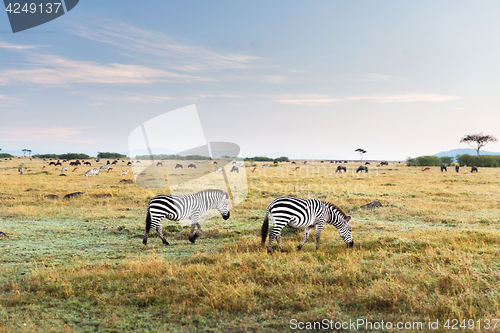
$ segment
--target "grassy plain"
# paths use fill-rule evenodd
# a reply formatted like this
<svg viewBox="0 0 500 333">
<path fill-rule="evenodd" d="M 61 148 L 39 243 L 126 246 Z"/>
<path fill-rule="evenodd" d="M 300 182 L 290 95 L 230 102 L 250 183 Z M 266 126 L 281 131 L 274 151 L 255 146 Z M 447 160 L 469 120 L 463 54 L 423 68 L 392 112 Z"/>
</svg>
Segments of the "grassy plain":
<svg viewBox="0 0 500 333">
<path fill-rule="evenodd" d="M 215 218 L 204 223 L 201 236 L 195 246 L 188 242 L 188 228 L 175 222 L 164 221 L 164 233 L 172 245 L 166 248 L 155 235 L 151 235 L 148 246 L 141 245 L 147 199 L 165 191 L 139 188 L 134 184 L 120 182 L 122 178 L 133 179 L 132 172 L 121 178 L 119 171 L 128 169 L 122 162 L 113 172 L 87 179 L 83 175 L 85 167 L 60 177 L 60 168 L 42 167 L 46 162 L 18 158 L 0 162 L 0 230 L 9 236 L 0 238 L 0 332 L 146 331 L 195 332 L 291 331 L 290 321 L 311 322 L 327 319 L 336 322 L 363 320 L 373 322 L 423 322 L 423 331 L 429 331 L 428 322 L 439 320 L 440 331 L 447 319 L 475 320 L 473 331 L 485 331 L 484 320 L 498 318 L 500 313 L 500 168 L 481 168 L 476 175 L 463 168 L 459 174 L 454 172 L 441 173 L 437 167 L 428 172 L 398 164 L 381 167 L 371 164 L 369 174 L 354 173 L 357 164 L 349 164 L 347 174 L 335 173 L 336 165 L 317 162 L 293 172 L 291 163 L 264 170 L 258 162 L 256 171 L 247 163 L 249 193 L 245 201 L 233 209 L 230 220 Z M 334 202 L 351 215 L 355 247 L 347 250 L 334 227 L 327 226 L 322 234 L 321 250 L 315 251 L 312 239 L 299 253 L 294 248 L 303 238 L 300 231 L 285 229 L 283 233 L 284 253 L 275 252 L 270 257 L 261 245 L 258 235 L 266 207 L 276 196 L 292 195 Z M 359 207 L 377 199 L 384 205 L 371 211 Z M 63 199 L 63 195 L 78 191 L 87 193 L 79 198 Z M 30 170 L 21 176 L 16 170 L 22 162 Z M 46 194 L 58 195 L 59 199 L 45 199 Z M 369 327 L 359 326 L 358 331 L 370 331 Z"/>
</svg>

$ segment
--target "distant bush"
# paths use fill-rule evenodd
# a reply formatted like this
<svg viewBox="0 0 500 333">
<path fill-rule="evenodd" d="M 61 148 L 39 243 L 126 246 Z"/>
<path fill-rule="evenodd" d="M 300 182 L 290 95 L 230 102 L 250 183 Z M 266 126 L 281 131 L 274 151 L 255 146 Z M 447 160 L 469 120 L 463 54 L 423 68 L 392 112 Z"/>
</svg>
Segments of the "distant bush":
<svg viewBox="0 0 500 333">
<path fill-rule="evenodd" d="M 440 157 L 440 159 L 442 163 L 443 164 L 450 165 L 454 162 L 454 158 L 449 156 L 442 156 L 444 157 Z"/>
<path fill-rule="evenodd" d="M 0 158 L 13 158 L 14 156 L 10 154 L 6 153 L 0 153 Z"/>
<path fill-rule="evenodd" d="M 69 153 L 65 154 L 39 154 L 32 156 L 34 157 L 44 159 L 64 159 L 68 160 L 73 159 L 88 159 L 92 158 L 89 155 L 81 153 Z"/>
<path fill-rule="evenodd" d="M 123 158 L 127 158 L 127 156 L 123 154 L 118 153 L 106 152 L 98 152 L 97 158 L 108 159 L 114 159 Z"/>
<path fill-rule="evenodd" d="M 254 156 L 256 157 L 252 157 L 244 158 L 244 161 L 248 161 L 267 162 L 272 161 L 285 162 L 289 162 L 289 161 L 288 157 L 282 156 L 283 157 L 273 158 L 261 156 Z"/>
<path fill-rule="evenodd" d="M 490 167 L 500 167 L 500 155 L 483 155 L 479 157 L 475 155 L 462 154 L 464 155 L 456 155 L 456 159 L 461 166 L 469 166 Z"/>
<path fill-rule="evenodd" d="M 442 162 L 440 158 L 436 156 L 419 156 L 421 157 L 412 158 L 408 158 L 407 161 L 407 165 L 410 166 L 439 166 L 443 163 Z"/>
</svg>

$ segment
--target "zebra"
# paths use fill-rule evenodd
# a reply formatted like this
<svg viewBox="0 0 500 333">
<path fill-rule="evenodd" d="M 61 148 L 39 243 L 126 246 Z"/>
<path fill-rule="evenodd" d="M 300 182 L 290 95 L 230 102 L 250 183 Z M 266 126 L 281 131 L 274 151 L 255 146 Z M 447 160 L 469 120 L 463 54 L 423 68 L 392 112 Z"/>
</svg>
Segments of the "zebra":
<svg viewBox="0 0 500 333">
<path fill-rule="evenodd" d="M 339 235 L 350 248 L 354 245 L 351 227 L 349 223 L 351 219 L 344 211 L 332 203 L 320 201 L 316 199 L 309 199 L 290 197 L 278 197 L 268 206 L 261 230 L 262 245 L 265 245 L 268 232 L 269 222 L 269 216 L 275 224 L 269 238 L 267 253 L 272 254 L 272 241 L 276 238 L 281 251 L 283 251 L 283 247 L 281 243 L 281 231 L 285 225 L 295 228 L 304 229 L 304 239 L 297 247 L 299 251 L 307 241 L 311 230 L 315 227 L 316 239 L 316 249 L 319 249 L 320 235 L 325 222 L 333 225 L 339 230 Z"/>
<path fill-rule="evenodd" d="M 217 167 L 217 170 L 216 168 L 215 173 L 221 173 L 222 171 L 222 167 Z"/>
<path fill-rule="evenodd" d="M 23 174 L 24 170 L 21 166 L 20 168 L 19 166 L 18 171 L 20 174 L 21 176 Z"/>
<path fill-rule="evenodd" d="M 95 168 L 91 168 L 93 169 L 89 169 L 85 174 L 86 179 L 88 176 L 92 176 L 93 175 L 98 176 L 99 172 L 99 169 Z"/>
<path fill-rule="evenodd" d="M 233 172 L 239 173 L 239 168 L 236 166 L 232 166 L 232 169 L 230 170 L 231 174 Z"/>
<path fill-rule="evenodd" d="M 108 164 L 106 165 L 104 165 L 100 167 L 99 171 L 108 170 L 110 169 L 110 165 Z"/>
<path fill-rule="evenodd" d="M 228 193 L 221 190 L 213 189 L 209 189 L 194 194 L 186 195 L 157 195 L 149 201 L 147 210 L 145 234 L 142 242 L 146 246 L 149 233 L 152 228 L 156 228 L 157 233 L 165 245 L 170 245 L 162 234 L 161 222 L 165 216 L 168 220 L 177 221 L 187 219 L 191 219 L 191 228 L 189 240 L 191 243 L 195 243 L 201 229 L 199 221 L 204 212 L 213 209 L 217 209 L 225 221 L 230 217 L 228 202 L 229 197 Z M 196 234 L 194 231 L 197 226 Z"/>
</svg>

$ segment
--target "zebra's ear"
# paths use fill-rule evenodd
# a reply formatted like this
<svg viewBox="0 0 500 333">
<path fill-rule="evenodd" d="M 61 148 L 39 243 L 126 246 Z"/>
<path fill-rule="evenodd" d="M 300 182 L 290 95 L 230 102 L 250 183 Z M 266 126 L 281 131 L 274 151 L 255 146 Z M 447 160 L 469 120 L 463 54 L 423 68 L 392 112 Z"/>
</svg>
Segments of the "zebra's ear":
<svg viewBox="0 0 500 333">
<path fill-rule="evenodd" d="M 351 218 L 351 216 L 347 216 L 346 221 L 348 224 L 350 222 Z"/>
</svg>

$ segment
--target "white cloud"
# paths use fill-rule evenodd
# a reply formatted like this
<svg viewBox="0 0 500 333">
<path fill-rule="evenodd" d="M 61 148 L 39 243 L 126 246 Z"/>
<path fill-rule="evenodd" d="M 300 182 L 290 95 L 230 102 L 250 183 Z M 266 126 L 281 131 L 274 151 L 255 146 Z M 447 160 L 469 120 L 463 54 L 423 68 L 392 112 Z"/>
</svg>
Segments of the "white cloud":
<svg viewBox="0 0 500 333">
<path fill-rule="evenodd" d="M 362 96 L 355 96 L 346 98 L 343 100 L 350 101 L 354 101 L 365 100 L 373 102 L 388 103 L 403 102 L 401 103 L 420 102 L 442 102 L 456 100 L 460 99 L 463 97 L 455 96 L 451 96 L 436 94 L 407 93 L 409 94 L 384 95 Z"/>
<path fill-rule="evenodd" d="M 212 79 L 189 75 L 176 73 L 164 70 L 137 65 L 114 64 L 102 65 L 87 61 L 76 61 L 57 56 L 39 55 L 37 57 L 33 57 L 32 62 L 39 65 L 39 68 L 16 69 L 0 72 L 0 85 L 17 84 L 25 83 L 52 86 L 57 86 L 75 83 L 129 84 L 144 84 L 158 82 L 175 82 L 182 81 L 186 82 L 199 81 L 210 81 Z"/>
<path fill-rule="evenodd" d="M 329 97 L 328 95 L 315 94 L 307 94 L 305 95 L 298 95 L 294 97 L 286 96 L 288 97 L 277 98 L 276 102 L 288 104 L 292 104 L 310 106 L 319 106 L 330 105 L 340 100 Z"/>
<path fill-rule="evenodd" d="M 10 96 L 4 95 L 0 95 L 0 106 L 10 106 L 14 104 L 20 104 L 20 100 L 16 98 Z"/>
<path fill-rule="evenodd" d="M 83 133 L 82 129 L 71 127 L 54 127 L 50 128 L 42 127 L 12 127 L 0 126 L 0 141 L 19 141 L 23 142 L 36 141 L 59 141 L 79 143 L 94 143 L 96 140 L 88 138 L 77 137 Z"/>
<path fill-rule="evenodd" d="M 0 39 L 0 48 L 6 49 L 17 50 L 32 49 L 36 48 L 36 46 L 30 45 L 17 45 L 5 42 L 2 42 Z"/>
<path fill-rule="evenodd" d="M 275 75 L 271 76 L 266 76 L 265 75 L 264 80 L 269 83 L 278 85 L 279 84 L 285 83 L 287 80 L 287 78 L 283 76 L 278 75 Z"/>
<path fill-rule="evenodd" d="M 400 80 L 400 78 L 395 76 L 383 74 L 375 73 L 371 73 L 366 75 L 361 79 L 358 79 L 358 81 L 363 81 L 376 82 L 385 81 Z"/>
<path fill-rule="evenodd" d="M 298 95 L 294 96 L 279 97 L 275 99 L 276 102 L 281 103 L 311 106 L 321 106 L 330 105 L 334 103 L 346 101 L 365 101 L 381 103 L 402 103 L 425 102 L 443 102 L 456 100 L 463 98 L 458 96 L 451 96 L 436 94 L 430 94 L 411 93 L 407 94 L 387 95 L 359 96 L 355 96 L 343 98 L 333 98 L 327 95 L 315 94 Z"/>
<path fill-rule="evenodd" d="M 169 36 L 158 32 L 144 30 L 123 22 L 108 20 L 90 20 L 81 24 L 75 24 L 75 33 L 80 36 L 96 41 L 113 45 L 118 47 L 131 57 L 138 57 L 143 60 L 145 56 L 151 61 L 161 64 L 161 66 L 170 70 L 193 73 L 193 72 L 208 71 L 228 69 L 237 69 L 248 68 L 253 60 L 257 59 L 257 57 L 239 53 L 226 53 L 213 51 L 201 46 L 192 45 L 180 42 Z"/>
</svg>

